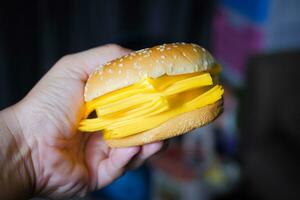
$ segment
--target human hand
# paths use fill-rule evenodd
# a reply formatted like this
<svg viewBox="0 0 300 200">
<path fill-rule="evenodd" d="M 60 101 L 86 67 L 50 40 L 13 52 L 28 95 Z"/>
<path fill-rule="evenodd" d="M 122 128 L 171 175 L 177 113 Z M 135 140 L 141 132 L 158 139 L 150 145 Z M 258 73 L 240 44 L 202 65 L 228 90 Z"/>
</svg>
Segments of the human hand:
<svg viewBox="0 0 300 200">
<path fill-rule="evenodd" d="M 38 83 L 23 100 L 10 108 L 11 114 L 17 120 L 6 120 L 7 123 L 13 123 L 13 121 L 18 121 L 19 133 L 14 135 L 17 146 L 22 146 L 22 152 L 26 174 L 24 179 L 31 179 L 27 182 L 32 184 L 33 195 L 54 198 L 63 198 L 78 195 L 82 196 L 88 192 L 102 187 L 108 184 L 118 177 L 128 168 L 136 167 L 140 165 L 149 157 L 160 150 L 162 146 L 161 142 L 146 145 L 139 147 L 134 147 L 114 149 L 109 148 L 103 140 L 100 133 L 89 134 L 77 131 L 77 127 L 84 110 L 84 105 L 83 94 L 85 83 L 90 73 L 99 65 L 115 58 L 126 54 L 130 52 L 129 50 L 116 45 L 107 45 L 79 53 L 66 56 L 57 62 L 52 68 Z M 8 124 L 8 127 L 16 125 Z"/>
</svg>

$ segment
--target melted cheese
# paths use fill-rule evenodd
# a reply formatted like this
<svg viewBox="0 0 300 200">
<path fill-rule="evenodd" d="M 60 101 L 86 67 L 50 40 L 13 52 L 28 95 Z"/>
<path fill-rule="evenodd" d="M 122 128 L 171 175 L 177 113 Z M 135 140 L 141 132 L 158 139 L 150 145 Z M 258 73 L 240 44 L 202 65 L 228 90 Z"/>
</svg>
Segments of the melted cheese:
<svg viewBox="0 0 300 200">
<path fill-rule="evenodd" d="M 102 130 L 106 139 L 110 139 L 121 138 L 154 128 L 158 126 L 166 121 L 183 113 L 191 111 L 213 103 L 221 99 L 224 91 L 220 85 L 214 85 L 210 73 L 198 73 L 173 76 L 163 76 L 156 79 L 146 78 L 133 85 L 110 93 L 97 98 L 86 104 L 86 108 L 85 119 L 92 111 L 96 110 L 97 118 L 91 119 L 86 119 L 82 120 L 79 127 L 81 131 L 89 132 Z"/>
</svg>

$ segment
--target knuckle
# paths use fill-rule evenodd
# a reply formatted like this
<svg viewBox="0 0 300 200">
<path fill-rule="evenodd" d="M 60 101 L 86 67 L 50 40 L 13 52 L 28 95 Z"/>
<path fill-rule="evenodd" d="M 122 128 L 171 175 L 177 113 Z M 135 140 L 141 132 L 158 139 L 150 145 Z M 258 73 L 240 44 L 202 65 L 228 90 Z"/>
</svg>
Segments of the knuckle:
<svg viewBox="0 0 300 200">
<path fill-rule="evenodd" d="M 106 44 L 105 47 L 106 47 L 112 50 L 112 51 L 119 52 L 124 52 L 125 51 L 125 47 L 124 49 L 123 47 L 119 45 L 114 43 L 109 43 L 111 44 Z"/>
<path fill-rule="evenodd" d="M 109 48 L 116 49 L 118 49 L 123 48 L 121 46 L 115 43 L 111 43 L 104 45 Z"/>
<path fill-rule="evenodd" d="M 67 54 L 65 55 L 58 60 L 56 64 L 63 65 L 65 65 L 72 64 L 72 65 L 77 62 L 81 60 L 80 59 L 78 55 L 79 54 Z"/>
<path fill-rule="evenodd" d="M 63 63 L 68 62 L 73 59 L 74 55 L 70 54 L 66 54 L 68 55 L 65 55 L 58 60 L 58 63 Z"/>
</svg>

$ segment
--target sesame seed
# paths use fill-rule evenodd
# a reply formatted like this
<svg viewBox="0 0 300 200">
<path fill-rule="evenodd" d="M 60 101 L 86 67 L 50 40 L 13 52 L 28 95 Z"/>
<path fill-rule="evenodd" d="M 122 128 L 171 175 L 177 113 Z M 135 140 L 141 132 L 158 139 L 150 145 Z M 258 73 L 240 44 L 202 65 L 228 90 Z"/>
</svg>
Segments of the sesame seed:
<svg viewBox="0 0 300 200">
<path fill-rule="evenodd" d="M 193 48 L 193 51 L 196 52 L 197 52 L 197 49 Z"/>
<path fill-rule="evenodd" d="M 140 71 L 138 73 L 140 76 L 144 74 L 142 73 L 144 72 Z"/>
<path fill-rule="evenodd" d="M 123 67 L 123 64 L 121 63 L 117 66 L 122 67 Z"/>
<path fill-rule="evenodd" d="M 177 55 L 173 55 L 173 58 L 176 59 L 177 59 Z"/>
<path fill-rule="evenodd" d="M 104 65 L 110 65 L 111 63 L 112 62 L 108 62 Z"/>
<path fill-rule="evenodd" d="M 118 70 L 118 74 L 121 74 L 123 72 L 120 70 Z"/>
<path fill-rule="evenodd" d="M 123 60 L 123 58 L 119 59 L 119 62 L 122 62 Z"/>
<path fill-rule="evenodd" d="M 201 48 L 203 52 L 207 51 L 202 47 L 203 48 Z"/>
<path fill-rule="evenodd" d="M 186 56 L 185 52 L 182 52 L 183 56 Z"/>
<path fill-rule="evenodd" d="M 165 49 L 160 49 L 159 51 L 163 52 L 164 50 Z"/>
<path fill-rule="evenodd" d="M 131 55 L 129 58 L 131 61 L 133 59 Z"/>
<path fill-rule="evenodd" d="M 109 68 L 108 71 L 108 73 L 112 73 L 113 72 L 111 68 Z"/>
<path fill-rule="evenodd" d="M 165 48 L 168 50 L 171 50 L 171 48 L 169 47 Z"/>
<path fill-rule="evenodd" d="M 165 56 L 163 55 L 160 57 L 163 59 L 165 59 Z"/>
<path fill-rule="evenodd" d="M 99 66 L 96 70 L 95 73 L 99 73 L 103 71 L 103 66 Z"/>
</svg>

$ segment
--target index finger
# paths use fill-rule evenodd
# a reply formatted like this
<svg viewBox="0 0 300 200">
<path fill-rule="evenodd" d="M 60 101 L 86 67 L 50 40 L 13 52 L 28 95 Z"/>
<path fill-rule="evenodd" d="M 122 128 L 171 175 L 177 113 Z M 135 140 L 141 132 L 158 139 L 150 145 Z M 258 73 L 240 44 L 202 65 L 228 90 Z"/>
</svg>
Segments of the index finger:
<svg viewBox="0 0 300 200">
<path fill-rule="evenodd" d="M 128 49 L 120 46 L 116 44 L 106 44 L 108 45 L 101 46 L 77 53 L 68 55 L 63 57 L 56 65 L 58 68 L 64 67 L 68 73 L 69 71 L 74 72 L 74 70 L 77 77 L 81 80 L 85 81 L 89 78 L 88 77 L 95 69 L 101 65 L 114 59 L 125 55 L 130 53 L 132 51 Z"/>
</svg>

